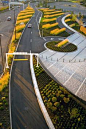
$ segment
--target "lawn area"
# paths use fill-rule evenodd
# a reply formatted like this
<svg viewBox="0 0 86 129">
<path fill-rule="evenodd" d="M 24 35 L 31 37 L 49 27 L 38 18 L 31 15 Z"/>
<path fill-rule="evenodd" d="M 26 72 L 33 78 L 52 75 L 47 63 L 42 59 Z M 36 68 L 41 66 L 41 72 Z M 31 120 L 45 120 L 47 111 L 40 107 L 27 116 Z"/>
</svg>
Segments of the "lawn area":
<svg viewBox="0 0 86 129">
<path fill-rule="evenodd" d="M 37 69 L 36 64 L 36 60 L 34 63 L 34 67 L 36 75 L 36 77 L 40 92 L 44 103 L 48 112 L 53 123 L 55 127 L 55 129 L 85 129 L 86 119 L 85 120 L 86 113 L 86 109 L 85 109 L 79 104 L 74 100 L 72 94 L 71 94 L 64 88 L 53 80 L 52 79 L 52 78 L 47 75 L 47 74 L 39 64 L 39 66 Z"/>
<path fill-rule="evenodd" d="M 48 42 L 46 45 L 46 47 L 52 50 L 62 52 L 71 52 L 77 50 L 77 46 L 75 46 L 75 45 L 71 43 L 67 45 L 66 45 L 63 47 L 58 47 L 54 46 L 56 45 L 60 42 L 62 41 L 50 41 L 52 42 Z"/>
</svg>

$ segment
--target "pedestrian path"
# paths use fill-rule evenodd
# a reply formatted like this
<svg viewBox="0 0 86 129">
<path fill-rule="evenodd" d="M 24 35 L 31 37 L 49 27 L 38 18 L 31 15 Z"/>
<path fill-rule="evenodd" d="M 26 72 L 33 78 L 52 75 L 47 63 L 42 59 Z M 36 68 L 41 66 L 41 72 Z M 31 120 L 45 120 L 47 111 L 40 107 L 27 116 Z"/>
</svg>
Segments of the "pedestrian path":
<svg viewBox="0 0 86 129">
<path fill-rule="evenodd" d="M 86 38 L 80 34 L 78 33 L 74 33 L 74 34 L 70 36 L 66 39 L 70 40 L 68 41 L 76 45 L 78 49 L 76 51 L 68 53 L 64 52 L 59 52 L 53 51 L 48 49 L 43 52 L 39 54 L 40 61 L 47 71 L 52 75 L 54 79 L 58 81 L 66 88 L 71 92 L 76 95 L 82 99 L 86 101 L 86 60 L 85 62 L 86 58 Z"/>
</svg>

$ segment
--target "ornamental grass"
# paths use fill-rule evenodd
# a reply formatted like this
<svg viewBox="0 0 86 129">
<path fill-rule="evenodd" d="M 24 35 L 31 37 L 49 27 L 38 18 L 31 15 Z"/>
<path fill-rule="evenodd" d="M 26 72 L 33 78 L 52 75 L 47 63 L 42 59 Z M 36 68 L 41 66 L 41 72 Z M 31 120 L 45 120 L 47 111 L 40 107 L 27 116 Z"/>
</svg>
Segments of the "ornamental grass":
<svg viewBox="0 0 86 129">
<path fill-rule="evenodd" d="M 29 20 L 30 19 L 25 19 L 23 20 L 16 21 L 16 25 L 20 24 L 20 23 L 24 22 L 25 25 Z"/>
<path fill-rule="evenodd" d="M 71 19 L 66 19 L 65 22 L 73 21 Z"/>
<path fill-rule="evenodd" d="M 9 76 L 10 78 L 9 72 L 5 72 L 1 79 L 0 80 L 0 92 L 8 85 L 9 81 Z"/>
<path fill-rule="evenodd" d="M 72 24 L 68 26 L 73 27 L 75 26 L 75 23 Z"/>
<path fill-rule="evenodd" d="M 41 22 L 51 22 L 56 20 L 56 18 L 51 18 L 53 19 L 45 19 Z"/>
<path fill-rule="evenodd" d="M 65 14 L 63 13 L 58 13 L 60 14 L 49 15 L 45 15 L 44 18 L 49 18 L 59 16 Z"/>
<path fill-rule="evenodd" d="M 8 9 L 10 7 L 6 6 L 8 7 L 1 7 L 0 10 L 1 11 Z"/>
<path fill-rule="evenodd" d="M 62 41 L 56 45 L 54 46 L 61 47 L 66 44 L 68 43 L 68 39 L 66 39 Z"/>
<path fill-rule="evenodd" d="M 50 34 L 55 34 L 55 32 L 59 31 L 59 28 L 58 28 L 56 29 L 55 29 L 51 31 L 50 30 Z"/>
<path fill-rule="evenodd" d="M 81 26 L 80 29 L 80 31 L 84 33 L 85 35 L 86 33 L 86 28 L 83 26 Z"/>
<path fill-rule="evenodd" d="M 25 19 L 32 17 L 32 15 L 27 15 L 25 16 L 17 17 L 17 21 Z"/>
<path fill-rule="evenodd" d="M 29 15 L 33 14 L 35 12 L 27 12 L 25 13 L 20 13 L 19 12 L 18 17 Z"/>
<path fill-rule="evenodd" d="M 16 32 L 20 32 L 25 28 L 25 24 L 21 25 L 16 26 Z"/>
<path fill-rule="evenodd" d="M 13 53 L 14 52 L 16 48 L 14 43 L 13 42 L 9 45 L 9 49 L 8 53 Z"/>
<path fill-rule="evenodd" d="M 63 11 L 55 11 L 53 12 L 44 12 L 44 15 L 53 15 L 51 14 L 61 13 Z"/>
<path fill-rule="evenodd" d="M 52 24 L 46 24 L 41 27 L 47 29 L 48 29 L 58 25 L 58 23 L 54 23 Z"/>
<path fill-rule="evenodd" d="M 49 33 L 55 35 L 56 35 L 61 33 L 65 31 L 66 29 L 67 28 L 57 29 L 59 28 L 53 30 Z"/>
<path fill-rule="evenodd" d="M 22 33 L 20 32 L 21 33 L 16 33 L 16 40 L 20 40 L 19 39 Z M 13 34 L 12 38 L 12 42 L 16 41 L 15 40 L 15 34 Z"/>
<path fill-rule="evenodd" d="M 71 15 L 72 14 L 68 14 L 67 16 L 66 14 L 66 17 L 70 17 Z"/>
<path fill-rule="evenodd" d="M 55 9 L 44 9 L 43 12 L 50 12 L 55 11 Z"/>
</svg>

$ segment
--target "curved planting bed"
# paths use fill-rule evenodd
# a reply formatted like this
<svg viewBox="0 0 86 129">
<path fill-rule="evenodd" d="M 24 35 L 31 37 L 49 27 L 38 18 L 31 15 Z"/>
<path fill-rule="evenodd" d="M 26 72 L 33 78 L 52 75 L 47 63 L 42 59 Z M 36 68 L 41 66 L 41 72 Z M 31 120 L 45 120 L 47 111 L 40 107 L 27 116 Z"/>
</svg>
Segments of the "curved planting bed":
<svg viewBox="0 0 86 129">
<path fill-rule="evenodd" d="M 55 127 L 55 129 L 85 129 L 86 125 L 86 109 L 84 109 L 79 103 L 81 102 L 77 103 L 78 102 L 74 100 L 75 97 L 71 94 L 63 87 L 61 86 L 53 80 L 52 79 L 52 78 L 48 76 L 48 75 L 39 64 L 39 67 L 36 67 L 36 62 L 34 58 L 34 68 L 37 81 L 40 92 L 44 103 L 48 112 L 53 123 Z"/>
<path fill-rule="evenodd" d="M 67 45 L 65 45 L 61 47 L 57 47 L 54 45 L 56 45 L 60 42 L 62 41 L 50 41 L 52 42 L 48 42 L 46 45 L 46 47 L 52 50 L 62 52 L 71 52 L 77 50 L 77 46 L 71 43 Z"/>
</svg>

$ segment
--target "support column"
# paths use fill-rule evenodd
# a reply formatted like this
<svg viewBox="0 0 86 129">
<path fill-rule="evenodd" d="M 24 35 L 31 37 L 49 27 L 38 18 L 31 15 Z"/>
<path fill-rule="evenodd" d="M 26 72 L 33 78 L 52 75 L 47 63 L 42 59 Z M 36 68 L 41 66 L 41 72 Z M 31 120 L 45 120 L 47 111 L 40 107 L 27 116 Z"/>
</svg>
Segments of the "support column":
<svg viewBox="0 0 86 129">
<path fill-rule="evenodd" d="M 24 3 L 23 5 L 23 11 L 24 9 Z"/>
<path fill-rule="evenodd" d="M 39 60 L 38 62 L 38 59 L 39 58 L 37 54 L 37 66 L 35 67 L 39 67 L 38 64 Z"/>
<path fill-rule="evenodd" d="M 10 9 L 10 1 L 9 3 L 9 11 Z"/>
<path fill-rule="evenodd" d="M 9 68 L 8 64 L 8 60 L 7 56 L 8 54 L 6 52 L 6 68 Z"/>
</svg>

